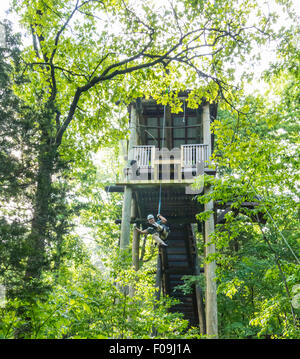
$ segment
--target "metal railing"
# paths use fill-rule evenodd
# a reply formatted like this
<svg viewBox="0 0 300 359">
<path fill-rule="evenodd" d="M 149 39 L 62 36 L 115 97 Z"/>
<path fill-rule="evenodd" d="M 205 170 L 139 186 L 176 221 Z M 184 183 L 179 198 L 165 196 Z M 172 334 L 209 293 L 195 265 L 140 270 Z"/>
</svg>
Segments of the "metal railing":
<svg viewBox="0 0 300 359">
<path fill-rule="evenodd" d="M 203 161 L 207 163 L 209 160 L 208 149 L 208 145 L 206 144 L 189 144 L 185 145 L 181 145 L 181 157 L 182 167 L 189 167 L 196 166 L 196 162 Z"/>
</svg>

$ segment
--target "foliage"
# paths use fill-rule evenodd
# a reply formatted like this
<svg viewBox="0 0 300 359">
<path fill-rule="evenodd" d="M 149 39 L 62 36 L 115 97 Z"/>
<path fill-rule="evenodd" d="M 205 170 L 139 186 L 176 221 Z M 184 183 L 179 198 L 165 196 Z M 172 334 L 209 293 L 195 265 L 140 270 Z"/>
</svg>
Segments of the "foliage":
<svg viewBox="0 0 300 359">
<path fill-rule="evenodd" d="M 34 130 L 30 120 L 30 111 L 12 91 L 12 83 L 15 81 L 23 81 L 25 80 L 15 78 L 20 64 L 19 37 L 12 34 L 11 25 L 7 22 L 3 22 L 5 32 L 6 44 L 6 48 L 0 48 L 0 81 L 1 85 L 0 96 L 0 131 L 1 135 L 0 146 L 0 199 L 1 203 L 0 218 L 0 231 L 1 235 L 0 244 L 0 274 L 6 286 L 8 295 L 13 292 L 25 269 L 25 260 L 28 249 L 26 243 L 26 236 L 28 232 L 28 212 L 30 208 L 29 202 L 32 194 L 32 181 L 35 171 L 34 167 L 35 163 L 34 159 L 35 149 L 30 137 L 34 136 Z"/>
<path fill-rule="evenodd" d="M 299 99 L 299 72 L 292 66 L 288 70 L 278 63 L 272 70 L 266 73 L 266 78 L 270 83 L 270 89 L 266 95 L 247 96 L 239 101 L 242 109 L 248 108 L 248 113 L 220 111 L 213 127 L 216 138 L 216 150 L 212 158 L 219 169 L 220 177 L 213 180 L 209 178 L 206 182 L 213 191 L 199 198 L 202 204 L 212 199 L 218 203 L 220 216 L 222 209 L 228 208 L 223 221 L 216 226 L 217 230 L 211 237 L 218 250 L 215 258 L 218 264 L 218 286 L 221 335 L 228 338 L 249 337 L 299 338 L 299 309 L 293 307 L 292 303 L 293 297 L 292 290 L 299 282 L 299 258 L 298 187 L 299 175 L 297 168 L 299 160 L 297 148 L 299 127 L 297 123 Z M 296 50 L 289 55 L 293 64 Z M 242 206 L 246 202 L 256 204 L 251 207 Z M 268 99 L 271 93 L 277 97 L 274 101 Z M 205 213 L 200 215 L 203 220 Z"/>
<path fill-rule="evenodd" d="M 11 34 L 9 24 L 5 24 L 7 48 L 0 48 L 0 197 L 1 207 L 0 230 L 0 280 L 7 289 L 7 301 L 1 309 L 0 334 L 4 338 L 151 338 L 199 337 L 194 330 L 187 331 L 186 323 L 179 315 L 167 312 L 172 300 L 165 298 L 157 302 L 153 275 L 156 251 L 147 242 L 145 260 L 138 273 L 132 269 L 130 255 L 118 250 L 119 228 L 114 220 L 120 218 L 121 198 L 119 194 L 106 194 L 104 188 L 120 172 L 110 173 L 113 160 L 101 158 L 103 167 L 97 171 L 92 157 L 106 146 L 118 155 L 117 143 L 128 135 L 126 105 L 140 97 L 153 97 L 158 103 L 170 105 L 172 112 L 180 112 L 182 104 L 177 98 L 180 91 L 190 89 L 187 103 L 190 108 L 196 108 L 204 99 L 220 104 L 219 115 L 213 126 L 216 138 L 216 152 L 213 158 L 222 177 L 207 180 L 213 191 L 199 199 L 203 202 L 213 199 L 221 205 L 231 202 L 231 209 L 225 216 L 226 222 L 218 227 L 213 238 L 217 246 L 220 325 L 222 337 L 246 337 L 267 336 L 287 338 L 299 336 L 296 311 L 291 305 L 292 289 L 299 277 L 298 254 L 296 196 L 297 136 L 296 119 L 299 114 L 299 72 L 295 40 L 299 30 L 294 24 L 291 29 L 274 30 L 277 14 L 268 10 L 256 0 L 179 1 L 170 2 L 118 0 L 67 0 L 13 0 L 13 10 L 19 18 L 25 32 L 32 37 L 32 45 L 19 49 L 18 37 Z M 238 74 L 235 67 L 247 61 L 251 62 L 259 57 L 253 48 L 274 40 L 278 43 L 279 60 L 264 76 L 271 85 L 268 96 L 243 96 L 243 81 L 251 81 L 252 73 Z M 282 7 L 294 19 L 289 1 L 281 0 Z M 244 209 L 241 204 L 246 201 L 258 202 L 254 209 Z M 257 215 L 263 220 L 263 225 L 256 225 Z M 87 244 L 90 239 L 97 244 L 91 249 Z M 276 101 L 270 102 L 271 95 L 276 97 Z M 199 216 L 203 221 L 208 213 Z"/>
<path fill-rule="evenodd" d="M 26 314 L 33 319 L 31 324 L 32 328 L 30 338 L 67 338 L 71 339 L 84 338 L 100 339 L 105 338 L 154 338 L 154 328 L 157 337 L 178 338 L 186 328 L 186 321 L 182 320 L 178 316 L 167 311 L 172 302 L 169 298 L 164 298 L 157 303 L 155 299 L 156 293 L 153 276 L 149 276 L 148 270 L 136 272 L 132 269 L 124 267 L 124 255 L 118 259 L 119 255 L 115 249 L 115 259 L 111 258 L 112 264 L 109 270 L 100 270 L 90 264 L 85 254 L 82 261 L 76 265 L 70 259 L 61 264 L 60 269 L 55 276 L 49 275 L 43 279 L 53 285 L 53 289 L 46 302 L 37 297 L 35 303 L 30 305 Z M 1 328 L 1 335 L 5 338 L 11 338 L 21 325 L 26 324 L 18 316 L 18 308 L 24 305 L 24 301 L 20 302 L 16 299 L 10 302 L 10 306 L 2 311 Z M 129 286 L 134 289 L 134 295 L 129 295 L 128 290 L 123 289 Z M 152 309 L 155 302 L 155 310 Z"/>
</svg>

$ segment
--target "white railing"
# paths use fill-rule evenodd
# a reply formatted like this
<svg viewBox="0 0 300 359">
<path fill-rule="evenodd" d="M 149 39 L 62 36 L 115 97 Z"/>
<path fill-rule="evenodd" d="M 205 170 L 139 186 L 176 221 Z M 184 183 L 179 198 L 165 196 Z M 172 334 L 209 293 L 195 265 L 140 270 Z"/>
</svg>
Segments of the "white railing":
<svg viewBox="0 0 300 359">
<path fill-rule="evenodd" d="M 208 149 L 208 145 L 204 144 L 187 144 L 185 145 L 181 145 L 181 161 L 182 167 L 190 167 L 195 166 L 197 162 L 201 161 L 208 162 L 209 160 Z M 154 165 L 155 159 L 155 146 L 143 146 L 133 146 L 133 159 L 137 162 L 137 166 L 141 168 L 147 168 Z"/>
<path fill-rule="evenodd" d="M 133 149 L 133 157 L 137 162 L 137 166 L 141 168 L 148 168 L 149 166 L 153 166 L 155 155 L 155 146 L 134 146 Z"/>
<path fill-rule="evenodd" d="M 206 164 L 209 160 L 208 151 L 208 145 L 204 144 L 189 144 L 185 145 L 181 145 L 181 157 L 182 167 L 190 167 L 195 166 L 197 162 L 202 161 L 206 162 Z"/>
</svg>

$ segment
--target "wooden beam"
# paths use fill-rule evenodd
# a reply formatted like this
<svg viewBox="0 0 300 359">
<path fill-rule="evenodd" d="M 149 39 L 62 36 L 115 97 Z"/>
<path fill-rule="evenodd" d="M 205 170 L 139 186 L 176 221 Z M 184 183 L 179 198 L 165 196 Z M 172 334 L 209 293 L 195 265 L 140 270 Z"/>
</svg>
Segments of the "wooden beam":
<svg viewBox="0 0 300 359">
<path fill-rule="evenodd" d="M 206 293 L 206 298 L 205 302 L 206 310 L 206 333 L 211 338 L 218 338 L 217 299 L 216 276 L 216 261 L 210 259 L 205 265 Z M 215 225 L 214 220 L 214 213 L 212 213 L 206 221 L 204 227 L 205 245 L 205 258 L 212 256 L 216 253 L 215 244 L 211 240 L 211 235 L 213 234 Z M 203 108 L 203 134 L 204 144 L 208 144 L 208 155 L 210 158 L 212 149 L 211 144 L 210 115 L 208 103 Z M 204 205 L 204 211 L 213 211 L 214 207 L 213 200 Z M 210 187 L 204 187 L 204 194 L 209 194 L 210 190 Z"/>
<path fill-rule="evenodd" d="M 218 329 L 217 310 L 216 277 L 216 261 L 208 258 L 216 253 L 215 244 L 211 242 L 211 236 L 214 231 L 214 214 L 211 214 L 205 222 L 205 246 L 205 258 L 210 260 L 205 265 L 206 289 L 206 329 L 207 335 L 217 339 L 218 335 Z M 213 201 L 208 202 L 210 203 L 205 204 L 205 211 L 213 211 Z M 206 187 L 205 191 L 206 195 L 209 191 Z"/>
<path fill-rule="evenodd" d="M 126 186 L 125 188 L 123 201 L 122 214 L 121 227 L 121 231 L 120 248 L 125 250 L 129 246 L 130 238 L 130 229 L 131 213 L 132 193 L 132 188 Z"/>
<path fill-rule="evenodd" d="M 124 191 L 124 195 L 122 212 L 121 231 L 120 244 L 120 248 L 124 250 L 129 247 L 130 237 L 130 227 L 131 215 L 132 193 L 132 188 L 126 185 Z M 130 133 L 128 145 L 128 164 L 133 158 L 133 153 L 132 149 L 137 143 L 137 132 L 136 128 L 137 120 L 137 113 L 136 109 L 135 104 L 131 104 L 130 121 Z"/>
<path fill-rule="evenodd" d="M 170 128 L 172 125 L 172 120 L 170 108 L 169 106 L 166 106 L 166 121 L 165 126 L 167 127 L 165 130 L 165 147 L 166 147 L 170 150 L 172 150 L 172 128 Z"/>
<path fill-rule="evenodd" d="M 110 185 L 112 186 L 107 186 L 105 187 L 105 191 L 111 193 L 115 192 L 119 193 L 123 193 L 124 191 L 124 186 Z"/>
<path fill-rule="evenodd" d="M 132 261 L 135 271 L 138 271 L 139 269 L 139 253 L 140 233 L 136 230 L 134 230 L 133 233 L 132 251 Z"/>
<path fill-rule="evenodd" d="M 140 233 L 135 229 L 133 230 L 132 249 L 132 263 L 135 270 L 136 271 L 140 270 L 139 269 L 139 257 L 140 237 Z M 131 218 L 131 221 L 137 218 L 138 214 L 138 205 L 136 199 L 134 195 L 133 202 Z"/>
<path fill-rule="evenodd" d="M 209 106 L 207 103 L 204 107 L 203 105 L 203 142 L 208 145 L 208 155 L 211 156 L 212 147 L 211 140 L 210 120 L 210 118 Z"/>
<path fill-rule="evenodd" d="M 155 283 L 156 291 L 156 299 L 157 301 L 160 300 L 161 288 L 162 274 L 162 270 L 161 255 L 159 251 L 158 250 L 157 259 L 157 266 Z"/>
<path fill-rule="evenodd" d="M 195 285 L 195 290 L 197 306 L 199 325 L 200 334 L 205 335 L 206 333 L 205 311 L 204 303 L 203 296 L 204 298 L 202 287 L 198 284 Z M 191 226 L 192 233 L 194 245 L 195 247 L 195 255 L 194 253 L 195 261 L 194 265 L 195 267 L 195 274 L 199 276 L 200 274 L 204 272 L 204 268 L 200 268 L 197 247 L 196 234 L 195 234 L 193 226 Z"/>
</svg>

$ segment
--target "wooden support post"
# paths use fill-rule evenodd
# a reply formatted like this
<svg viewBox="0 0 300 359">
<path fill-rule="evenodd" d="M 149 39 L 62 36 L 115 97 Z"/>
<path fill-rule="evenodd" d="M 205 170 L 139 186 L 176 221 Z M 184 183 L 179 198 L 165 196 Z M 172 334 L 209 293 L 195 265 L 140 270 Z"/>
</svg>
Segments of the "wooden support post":
<svg viewBox="0 0 300 359">
<path fill-rule="evenodd" d="M 133 233 L 132 251 L 132 261 L 135 271 L 138 271 L 139 269 L 139 249 L 140 237 L 140 233 L 136 230 L 134 230 Z"/>
<path fill-rule="evenodd" d="M 134 228 L 133 232 L 132 249 L 132 263 L 135 270 L 136 271 L 140 270 L 139 269 L 139 257 L 140 237 L 140 233 L 136 230 Z M 138 214 L 139 210 L 138 211 L 138 206 L 136 198 L 136 196 L 133 197 L 132 201 L 131 216 L 131 220 L 132 222 L 132 218 L 136 218 Z"/>
<path fill-rule="evenodd" d="M 197 284 L 196 283 L 195 289 L 196 295 L 197 307 L 199 323 L 199 328 L 200 334 L 205 335 L 206 333 L 205 313 L 205 312 L 203 300 L 203 291 L 201 287 Z"/>
<path fill-rule="evenodd" d="M 216 264 L 215 260 L 205 264 L 206 292 L 206 331 L 207 335 L 213 338 L 218 338 L 218 325 L 217 310 L 216 277 Z M 213 212 L 205 222 L 204 228 L 206 249 L 205 250 L 205 257 L 215 254 L 215 244 L 211 243 L 211 235 L 214 231 L 214 215 Z M 206 104 L 203 109 L 203 134 L 204 144 L 208 144 L 208 155 L 211 156 L 211 142 L 210 119 L 209 106 L 210 105 Z M 211 201 L 204 205 L 204 211 L 214 211 L 213 201 Z M 209 193 L 210 189 L 205 186 L 204 191 L 205 194 Z"/>
<path fill-rule="evenodd" d="M 203 297 L 203 291 L 200 285 L 196 284 L 195 286 L 195 290 L 197 305 L 197 309 L 199 322 L 199 326 L 200 334 L 204 335 L 206 332 L 205 311 Z M 194 240 L 195 248 L 195 274 L 199 276 L 201 272 L 200 269 L 198 253 L 197 246 L 196 235 L 193 226 L 191 226 Z"/>
<path fill-rule="evenodd" d="M 132 188 L 129 186 L 125 186 L 122 213 L 121 231 L 120 248 L 124 250 L 124 249 L 128 248 L 130 241 L 130 225 L 131 215 L 132 193 Z M 128 144 L 128 164 L 133 158 L 133 148 L 137 143 L 137 132 L 136 128 L 137 122 L 137 113 L 136 109 L 135 104 L 131 104 L 130 130 L 130 134 Z"/>
<path fill-rule="evenodd" d="M 158 250 L 157 259 L 157 268 L 155 282 L 156 293 L 155 296 L 155 301 L 159 301 L 160 299 L 161 294 L 162 278 L 162 266 L 160 250 Z M 157 331 L 156 327 L 153 326 L 152 329 L 152 336 L 157 336 Z M 157 306 L 156 302 L 154 302 L 154 305 L 153 308 L 155 312 Z"/>
<path fill-rule="evenodd" d="M 135 229 L 133 230 L 132 249 L 132 262 L 134 270 L 137 271 L 139 270 L 139 249 L 140 237 L 140 233 Z M 130 286 L 129 293 L 130 297 L 133 297 L 135 293 L 135 288 L 134 286 Z M 136 209 L 136 206 L 134 206 L 132 207 Z M 132 202 L 135 203 L 135 201 Z"/>
<path fill-rule="evenodd" d="M 216 264 L 215 260 L 205 264 L 206 290 L 206 317 L 207 335 L 217 338 L 218 334 L 218 325 L 217 310 L 216 277 L 215 271 L 216 269 Z M 211 243 L 210 235 L 214 232 L 214 216 L 212 213 L 205 222 L 205 245 L 206 243 L 205 257 L 207 258 L 210 256 L 215 254 L 215 244 Z M 205 211 L 213 211 L 213 201 L 208 202 L 210 203 L 205 204 Z M 205 188 L 205 194 L 210 190 Z"/>
<path fill-rule="evenodd" d="M 162 267 L 160 251 L 158 251 L 157 260 L 157 264 L 156 281 L 156 285 L 155 283 L 156 291 L 156 300 L 158 300 L 160 299 L 161 289 L 162 271 Z"/>
<path fill-rule="evenodd" d="M 167 149 L 172 150 L 172 127 L 171 129 L 172 124 L 172 120 L 170 108 L 169 106 L 166 106 L 166 117 L 165 126 L 167 127 L 165 130 L 165 136 L 164 147 L 169 148 Z"/>
<path fill-rule="evenodd" d="M 132 196 L 131 209 L 131 219 L 130 217 L 131 224 L 137 217 L 137 208 L 136 201 L 134 197 L 135 196 Z"/>
<path fill-rule="evenodd" d="M 132 193 L 132 188 L 128 186 L 126 186 L 124 192 L 124 194 L 122 212 L 121 232 L 120 247 L 123 251 L 124 250 L 129 247 L 130 237 L 130 225 L 131 213 Z"/>
<path fill-rule="evenodd" d="M 211 156 L 212 147 L 211 142 L 211 136 L 210 123 L 210 119 L 209 104 L 205 104 L 203 108 L 203 143 L 207 145 L 208 145 L 208 156 Z"/>
<path fill-rule="evenodd" d="M 196 284 L 195 287 L 196 300 L 197 304 L 197 308 L 199 324 L 199 330 L 202 335 L 206 334 L 205 312 L 203 297 L 203 291 L 200 285 Z M 198 253 L 197 247 L 196 232 L 195 228 L 192 224 L 191 228 L 192 230 L 194 244 L 195 248 L 195 261 L 194 259 L 195 273 L 198 277 L 201 273 L 200 269 Z"/>
</svg>

